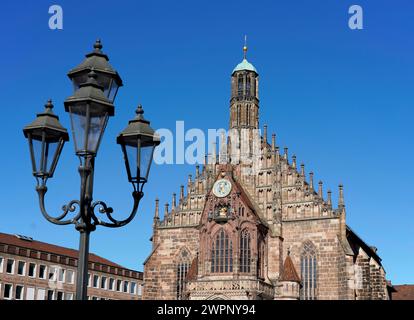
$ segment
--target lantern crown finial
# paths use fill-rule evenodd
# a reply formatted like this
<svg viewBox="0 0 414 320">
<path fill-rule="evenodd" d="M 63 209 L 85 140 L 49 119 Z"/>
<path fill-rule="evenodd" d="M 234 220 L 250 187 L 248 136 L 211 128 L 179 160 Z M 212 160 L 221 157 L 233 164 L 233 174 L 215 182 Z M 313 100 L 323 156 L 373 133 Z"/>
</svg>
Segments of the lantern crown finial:
<svg viewBox="0 0 414 320">
<path fill-rule="evenodd" d="M 136 112 L 137 115 L 141 115 L 145 113 L 144 112 L 143 108 L 141 104 L 139 104 L 135 112 Z"/>
<path fill-rule="evenodd" d="M 99 37 L 95 42 L 93 48 L 94 46 L 95 51 L 100 52 L 101 52 L 101 50 L 103 47 L 101 41 L 101 40 Z"/>
<path fill-rule="evenodd" d="M 45 104 L 45 108 L 48 109 L 53 109 L 54 106 L 52 102 L 52 99 L 48 99 L 47 103 Z"/>
</svg>

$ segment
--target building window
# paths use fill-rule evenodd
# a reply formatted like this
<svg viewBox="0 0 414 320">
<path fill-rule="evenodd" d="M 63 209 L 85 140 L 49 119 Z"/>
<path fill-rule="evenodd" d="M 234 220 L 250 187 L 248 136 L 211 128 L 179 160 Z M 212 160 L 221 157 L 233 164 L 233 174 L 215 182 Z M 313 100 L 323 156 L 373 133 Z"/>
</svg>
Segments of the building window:
<svg viewBox="0 0 414 320">
<path fill-rule="evenodd" d="M 135 282 L 131 282 L 130 291 L 131 294 L 136 294 L 136 284 Z"/>
<path fill-rule="evenodd" d="M 317 267 L 316 250 L 314 245 L 310 242 L 305 242 L 301 256 L 301 275 L 302 279 L 301 298 L 303 300 L 315 300 L 317 297 Z"/>
<path fill-rule="evenodd" d="M 38 289 L 37 291 L 37 295 L 36 300 L 45 300 L 45 289 Z"/>
<path fill-rule="evenodd" d="M 88 287 L 92 286 L 91 285 L 91 275 L 92 274 L 88 273 Z"/>
<path fill-rule="evenodd" d="M 240 272 L 245 273 L 249 273 L 251 270 L 251 263 L 250 265 L 251 259 L 251 247 L 250 234 L 247 230 L 243 230 L 241 234 L 240 243 Z"/>
<path fill-rule="evenodd" d="M 26 263 L 23 261 L 18 261 L 18 267 L 17 274 L 20 275 L 24 276 L 25 274 L 25 267 Z"/>
<path fill-rule="evenodd" d="M 109 280 L 109 290 L 114 290 L 114 280 L 115 279 L 111 278 Z"/>
<path fill-rule="evenodd" d="M 122 281 L 121 280 L 117 280 L 116 289 L 116 291 L 121 291 L 121 287 Z"/>
<path fill-rule="evenodd" d="M 36 269 L 36 264 L 34 263 L 29 263 L 29 267 L 28 274 L 29 277 L 35 277 Z"/>
<path fill-rule="evenodd" d="M 73 293 L 65 293 L 65 300 L 73 300 Z"/>
<path fill-rule="evenodd" d="M 67 283 L 72 284 L 74 283 L 74 271 L 72 270 L 67 270 L 66 277 L 66 279 Z"/>
<path fill-rule="evenodd" d="M 107 277 L 103 276 L 101 278 L 101 287 L 102 289 L 106 289 L 107 285 Z"/>
<path fill-rule="evenodd" d="M 23 286 L 21 285 L 16 285 L 15 292 L 15 299 L 18 300 L 22 300 L 23 298 Z"/>
<path fill-rule="evenodd" d="M 98 288 L 99 278 L 99 276 L 98 275 L 94 275 L 93 278 L 93 286 L 94 288 Z"/>
<path fill-rule="evenodd" d="M 246 95 L 249 96 L 250 96 L 251 88 L 251 80 L 249 76 L 246 79 Z"/>
<path fill-rule="evenodd" d="M 185 281 L 188 271 L 189 267 L 189 263 L 185 262 L 184 262 L 177 264 L 177 299 L 180 300 L 184 298 L 183 296 L 185 287 Z"/>
<path fill-rule="evenodd" d="M 48 290 L 47 293 L 47 300 L 54 300 L 54 290 Z"/>
<path fill-rule="evenodd" d="M 123 292 L 128 293 L 129 282 L 128 281 L 124 281 Z"/>
<path fill-rule="evenodd" d="M 57 299 L 55 300 L 63 300 L 64 294 L 63 292 L 59 291 L 57 293 Z"/>
<path fill-rule="evenodd" d="M 48 278 L 50 281 L 55 281 L 56 279 L 56 267 L 49 267 L 49 271 Z"/>
<path fill-rule="evenodd" d="M 240 75 L 238 78 L 238 94 L 239 96 L 243 95 L 243 77 Z"/>
<path fill-rule="evenodd" d="M 4 291 L 3 295 L 4 299 L 12 299 L 12 292 L 13 286 L 10 284 L 5 284 L 4 287 Z"/>
<path fill-rule="evenodd" d="M 138 288 L 137 294 L 140 296 L 142 295 L 142 285 L 140 284 L 139 283 Z"/>
<path fill-rule="evenodd" d="M 39 278 L 41 279 L 45 279 L 46 277 L 46 266 L 44 265 L 40 265 L 39 268 Z"/>
<path fill-rule="evenodd" d="M 224 273 L 233 271 L 233 255 L 232 242 L 223 228 L 218 232 L 218 233 L 214 240 L 212 244 L 211 259 L 211 273 Z"/>
<path fill-rule="evenodd" d="M 16 262 L 12 259 L 8 259 L 7 262 L 6 268 L 6 272 L 9 274 L 13 274 L 14 272 L 14 262 Z"/>
<path fill-rule="evenodd" d="M 189 252 L 185 249 L 183 248 L 180 253 L 178 257 L 178 261 L 176 269 L 176 296 L 178 300 L 184 299 L 185 283 L 186 278 L 190 265 L 190 256 Z"/>
<path fill-rule="evenodd" d="M 26 300 L 34 300 L 35 298 L 35 288 L 33 287 L 27 287 L 26 290 Z"/>
<path fill-rule="evenodd" d="M 65 278 L 65 269 L 61 269 L 60 267 L 59 272 L 58 281 L 60 282 L 64 282 Z"/>
<path fill-rule="evenodd" d="M 0 273 L 4 272 L 3 271 L 3 261 L 4 261 L 3 257 L 0 257 Z"/>
<path fill-rule="evenodd" d="M 259 278 L 264 279 L 264 274 L 265 274 L 264 270 L 265 252 L 265 244 L 263 240 L 264 239 L 260 239 L 259 244 L 259 251 L 257 263 L 258 267 L 257 273 Z"/>
</svg>

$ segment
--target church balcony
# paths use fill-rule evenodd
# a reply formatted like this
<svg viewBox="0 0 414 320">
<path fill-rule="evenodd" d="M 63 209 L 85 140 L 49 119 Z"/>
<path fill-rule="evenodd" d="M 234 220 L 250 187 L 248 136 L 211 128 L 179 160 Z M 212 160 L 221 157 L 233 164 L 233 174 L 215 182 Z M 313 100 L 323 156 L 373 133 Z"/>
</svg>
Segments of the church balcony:
<svg viewBox="0 0 414 320">
<path fill-rule="evenodd" d="M 261 280 L 255 279 L 216 279 L 206 280 L 196 280 L 187 282 L 186 287 L 186 292 L 190 300 L 213 299 L 267 299 L 273 299 L 275 290 L 273 286 Z"/>
</svg>

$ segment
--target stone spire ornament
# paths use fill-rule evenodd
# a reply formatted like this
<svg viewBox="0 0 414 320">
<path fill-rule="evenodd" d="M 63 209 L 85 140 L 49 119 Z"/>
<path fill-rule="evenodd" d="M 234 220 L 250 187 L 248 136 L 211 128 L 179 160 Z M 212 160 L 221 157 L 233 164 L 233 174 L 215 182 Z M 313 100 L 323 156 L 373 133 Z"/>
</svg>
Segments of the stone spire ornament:
<svg viewBox="0 0 414 320">
<path fill-rule="evenodd" d="M 341 183 L 339 186 L 339 194 L 338 207 L 341 208 L 341 209 L 345 207 L 344 198 L 343 190 L 343 186 Z"/>
<path fill-rule="evenodd" d="M 296 159 L 296 155 L 293 155 L 292 158 L 292 166 L 295 170 L 297 168 Z"/>
<path fill-rule="evenodd" d="M 323 199 L 323 182 L 321 181 L 319 181 L 318 185 L 319 183 L 318 193 L 319 197 Z"/>
<path fill-rule="evenodd" d="M 155 220 L 159 220 L 159 200 L 157 197 L 155 200 L 155 209 L 154 218 Z"/>
<path fill-rule="evenodd" d="M 175 210 L 176 206 L 176 193 L 173 193 L 172 196 L 172 208 L 170 209 Z"/>
<path fill-rule="evenodd" d="M 327 192 L 327 205 L 330 207 L 332 207 L 332 192 L 333 191 L 329 190 Z"/>
<path fill-rule="evenodd" d="M 315 173 L 311 172 L 309 174 L 309 186 L 312 191 L 314 188 L 313 178 L 314 174 Z"/>
</svg>

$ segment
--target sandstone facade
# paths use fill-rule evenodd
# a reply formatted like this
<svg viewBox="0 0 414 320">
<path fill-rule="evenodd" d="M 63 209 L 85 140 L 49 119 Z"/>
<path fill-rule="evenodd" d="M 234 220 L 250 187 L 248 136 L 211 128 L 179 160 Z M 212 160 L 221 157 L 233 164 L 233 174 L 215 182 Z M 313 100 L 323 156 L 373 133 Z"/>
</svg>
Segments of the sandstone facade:
<svg viewBox="0 0 414 320">
<path fill-rule="evenodd" d="M 219 149 L 208 156 L 201 170 L 196 165 L 195 177 L 189 176 L 186 189 L 181 185 L 178 204 L 174 193 L 171 207 L 165 205 L 164 218 L 160 219 L 158 199 L 156 204 L 152 240 L 153 244 L 152 251 L 144 264 L 144 299 L 385 299 L 389 299 L 384 269 L 375 248 L 369 246 L 356 235 L 346 224 L 346 212 L 342 185 L 339 186 L 338 208 L 333 208 L 330 190 L 325 196 L 322 181 L 315 186 L 312 171 L 307 178 L 304 165 L 297 165 L 295 156 L 289 157 L 287 147 L 281 154 L 274 134 L 269 144 L 265 125 L 262 136 L 259 132 L 259 80 L 257 70 L 245 59 L 234 70 L 231 77 L 230 128 L 239 135 L 237 140 L 231 136 L 227 139 L 222 139 Z M 222 196 L 217 188 L 230 188 L 230 192 Z M 253 161 L 245 161 L 243 155 L 249 155 Z M 289 265 L 290 271 L 284 270 L 284 266 Z M 242 146 L 247 140 L 247 149 Z"/>
</svg>

